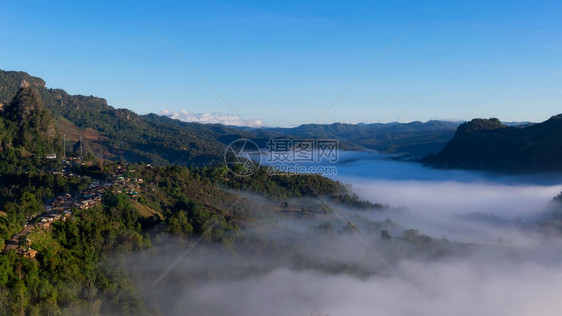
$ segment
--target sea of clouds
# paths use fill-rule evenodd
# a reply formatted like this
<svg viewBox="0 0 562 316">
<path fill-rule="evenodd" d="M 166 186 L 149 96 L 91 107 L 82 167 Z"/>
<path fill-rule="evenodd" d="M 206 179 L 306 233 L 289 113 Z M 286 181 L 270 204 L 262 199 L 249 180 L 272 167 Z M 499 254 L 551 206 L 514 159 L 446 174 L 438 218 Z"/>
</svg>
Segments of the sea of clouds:
<svg viewBox="0 0 562 316">
<path fill-rule="evenodd" d="M 389 209 L 382 211 L 361 211 L 332 206 L 337 214 L 328 213 L 320 217 L 298 219 L 273 216 L 245 227 L 246 231 L 257 235 L 266 243 L 297 245 L 297 250 L 287 248 L 285 256 L 272 256 L 265 252 L 240 253 L 223 246 L 201 245 L 188 254 L 147 296 L 149 303 L 164 314 L 207 315 L 451 315 L 561 315 L 562 301 L 558 298 L 562 285 L 562 233 L 554 220 L 560 209 L 552 200 L 562 189 L 562 184 L 556 176 L 507 176 L 465 171 L 448 171 L 429 169 L 417 164 L 394 161 L 378 155 L 348 153 L 340 160 L 337 179 L 348 184 L 361 198 L 390 205 Z M 145 287 L 168 268 L 189 245 L 171 238 L 162 241 L 148 253 L 139 253 L 130 259 L 131 271 Z M 451 253 L 440 254 L 427 250 L 423 244 L 405 247 L 403 243 L 395 243 L 400 234 L 395 230 L 413 228 L 443 244 L 452 243 Z M 351 220 L 361 231 L 351 234 L 339 233 L 324 235 L 309 227 L 331 220 L 338 230 Z M 369 226 L 389 218 L 398 228 L 390 230 L 394 241 L 381 240 L 380 235 L 368 232 Z M 299 263 L 306 262 L 327 262 L 343 267 L 338 273 Z"/>
</svg>

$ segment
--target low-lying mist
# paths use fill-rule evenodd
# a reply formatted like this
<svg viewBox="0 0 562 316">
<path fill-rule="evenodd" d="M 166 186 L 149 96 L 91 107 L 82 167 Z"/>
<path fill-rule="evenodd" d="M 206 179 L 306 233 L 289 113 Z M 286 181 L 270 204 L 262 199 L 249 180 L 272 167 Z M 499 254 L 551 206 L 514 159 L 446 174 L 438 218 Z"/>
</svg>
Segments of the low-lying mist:
<svg viewBox="0 0 562 316">
<path fill-rule="evenodd" d="M 351 184 L 353 191 L 363 199 L 390 205 L 386 210 L 359 210 L 307 199 L 288 200 L 283 208 L 272 208 L 273 202 L 257 196 L 247 195 L 255 220 L 243 223 L 230 244 L 200 243 L 146 295 L 148 302 L 162 315 L 421 315 L 560 315 L 562 303 L 557 297 L 562 287 L 562 227 L 559 215 L 562 206 L 552 200 L 562 189 L 552 178 L 505 177 L 462 171 L 448 172 L 424 168 L 418 165 L 387 160 L 365 159 L 360 157 L 343 161 L 338 180 Z M 152 241 L 155 247 L 124 259 L 141 289 L 147 289 L 192 243 L 168 236 L 160 236 Z M 386 169 L 384 176 L 376 177 L 376 169 Z M 416 170 L 411 177 L 405 177 L 409 170 Z"/>
</svg>

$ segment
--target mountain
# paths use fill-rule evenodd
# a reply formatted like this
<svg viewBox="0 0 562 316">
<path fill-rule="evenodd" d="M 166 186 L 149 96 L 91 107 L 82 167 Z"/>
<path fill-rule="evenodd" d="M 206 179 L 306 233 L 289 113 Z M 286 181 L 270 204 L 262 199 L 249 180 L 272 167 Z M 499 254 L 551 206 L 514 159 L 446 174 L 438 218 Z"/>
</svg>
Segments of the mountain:
<svg viewBox="0 0 562 316">
<path fill-rule="evenodd" d="M 397 123 L 352 124 L 336 123 L 328 125 L 312 124 L 303 125 L 293 128 L 264 128 L 264 130 L 281 134 L 304 138 L 329 138 L 338 139 L 344 149 L 369 149 L 391 154 L 405 154 L 420 157 L 439 152 L 452 137 L 459 123 L 455 122 L 432 120 L 434 121 L 423 122 Z"/>
<path fill-rule="evenodd" d="M 92 96 L 70 95 L 63 90 L 46 88 L 45 81 L 24 72 L 8 71 L 0 71 L 0 109 L 8 106 L 21 88 L 32 88 L 36 90 L 47 110 L 51 113 L 60 136 L 65 139 L 66 153 L 75 154 L 81 150 L 104 159 L 151 163 L 158 165 L 176 165 L 191 166 L 216 165 L 223 160 L 223 153 L 227 145 L 236 139 L 243 138 L 252 140 L 264 149 L 270 138 L 313 138 L 338 139 L 342 150 L 375 150 L 387 153 L 421 157 L 431 153 L 437 153 L 453 137 L 455 129 L 459 123 L 442 121 L 417 122 L 407 123 L 347 124 L 337 123 L 328 125 L 308 124 L 293 128 L 244 128 L 214 124 L 189 123 L 154 114 L 140 115 L 126 109 L 117 109 L 109 105 L 105 99 Z"/>
<path fill-rule="evenodd" d="M 14 98 L 8 103 L 3 103 L 0 113 L 0 158 L 2 162 L 0 169 L 1 174 L 8 169 L 12 170 L 17 167 L 22 167 L 27 164 L 35 165 L 37 161 L 42 161 L 50 155 L 62 152 L 62 144 L 53 117 L 48 109 L 45 108 L 43 100 L 36 88 L 28 85 L 18 90 Z"/>
<path fill-rule="evenodd" d="M 134 162 L 144 162 L 162 165 L 211 165 L 222 161 L 222 156 L 225 146 L 235 139 L 255 137 L 256 133 L 250 133 L 229 127 L 194 123 L 183 123 L 153 115 L 142 116 L 126 109 L 117 109 L 108 105 L 105 99 L 92 96 L 70 95 L 60 89 L 47 89 L 42 79 L 31 76 L 24 72 L 0 71 L 0 108 L 7 107 L 22 87 L 30 87 L 36 89 L 46 109 L 50 111 L 62 137 L 66 138 L 67 152 L 80 147 L 75 145 L 82 138 L 84 147 L 96 156 L 106 159 L 119 159 Z"/>
<path fill-rule="evenodd" d="M 513 173 L 562 171 L 562 121 L 562 114 L 552 117 L 543 123 L 515 126 L 508 126 L 495 119 L 476 119 L 460 125 L 451 141 L 447 144 L 443 150 L 436 155 L 427 157 L 423 160 L 430 165 L 438 167 L 474 169 L 507 172 Z"/>
</svg>

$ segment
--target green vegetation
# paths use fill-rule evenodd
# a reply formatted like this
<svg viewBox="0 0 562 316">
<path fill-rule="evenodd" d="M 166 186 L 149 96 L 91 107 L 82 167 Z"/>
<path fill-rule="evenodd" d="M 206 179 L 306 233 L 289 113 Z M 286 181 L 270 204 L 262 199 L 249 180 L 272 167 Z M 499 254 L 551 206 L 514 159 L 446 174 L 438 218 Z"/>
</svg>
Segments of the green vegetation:
<svg viewBox="0 0 562 316">
<path fill-rule="evenodd" d="M 123 266 L 117 265 L 110 257 L 125 256 L 132 251 L 150 246 L 150 239 L 160 234 L 172 234 L 184 239 L 203 236 L 205 242 L 218 243 L 227 246 L 243 241 L 239 226 L 253 220 L 247 200 L 241 200 L 237 190 L 249 190 L 275 200 L 296 197 L 323 195 L 339 203 L 354 200 L 341 184 L 318 176 L 306 175 L 268 177 L 263 169 L 254 177 L 240 179 L 223 167 L 202 168 L 172 167 L 155 167 L 138 164 L 98 162 L 72 171 L 77 174 L 71 177 L 37 171 L 31 174 L 4 175 L 0 188 L 5 215 L 0 216 L 0 229 L 3 242 L 22 229 L 26 219 L 44 212 L 43 201 L 63 193 L 76 193 L 84 191 L 95 178 L 101 181 L 117 178 L 126 185 L 110 187 L 96 207 L 80 210 L 74 208 L 72 218 L 55 222 L 48 229 L 36 228 L 19 242 L 38 252 L 35 258 L 27 258 L 10 249 L 0 256 L 1 263 L 5 268 L 0 280 L 0 311 L 9 314 L 75 314 L 80 312 L 129 314 L 140 315 L 148 313 L 147 309 Z M 138 197 L 134 198 L 123 190 L 129 186 L 137 187 Z"/>
<path fill-rule="evenodd" d="M 32 168 L 45 162 L 48 155 L 62 153 L 62 147 L 51 114 L 44 106 L 42 100 L 37 91 L 33 88 L 28 87 L 21 89 L 10 103 L 4 106 L 0 116 L 0 174 L 10 174 L 15 172 L 24 170 L 28 171 Z"/>
<path fill-rule="evenodd" d="M 514 173 L 562 171 L 562 162 L 559 158 L 562 154 L 562 115 L 557 115 L 542 123 L 523 126 L 509 127 L 504 125 L 497 119 L 484 120 L 476 119 L 461 125 L 458 129 L 454 137 L 441 152 L 434 156 L 427 157 L 423 160 L 428 164 L 439 167 L 475 169 L 497 171 Z"/>
<path fill-rule="evenodd" d="M 12 249 L 0 256 L 1 273 L 0 278 L 0 311 L 4 314 L 76 314 L 80 312 L 129 314 L 140 315 L 148 313 L 141 299 L 137 294 L 133 284 L 124 276 L 124 272 L 111 265 L 107 256 L 108 251 L 114 251 L 120 254 L 149 245 L 148 241 L 140 235 L 135 219 L 135 213 L 127 198 L 119 196 L 109 196 L 102 206 L 75 213 L 76 218 L 54 223 L 51 230 L 36 230 L 27 237 L 31 242 L 31 248 L 38 252 L 35 260 L 19 256 Z"/>
<path fill-rule="evenodd" d="M 462 135 L 470 133 L 481 131 L 487 131 L 499 129 L 507 127 L 507 126 L 502 124 L 497 118 L 492 118 L 488 119 L 474 119 L 469 122 L 464 123 L 459 126 L 456 133 L 462 136 Z"/>
</svg>

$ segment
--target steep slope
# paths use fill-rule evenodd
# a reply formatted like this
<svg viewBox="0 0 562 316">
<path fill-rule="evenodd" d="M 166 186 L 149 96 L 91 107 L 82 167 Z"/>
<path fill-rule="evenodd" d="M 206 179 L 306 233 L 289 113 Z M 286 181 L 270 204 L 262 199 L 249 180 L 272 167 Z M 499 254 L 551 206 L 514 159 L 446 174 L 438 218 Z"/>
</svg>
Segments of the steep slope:
<svg viewBox="0 0 562 316">
<path fill-rule="evenodd" d="M 8 71 L 0 71 L 0 110 L 12 100 L 20 89 L 28 87 L 33 87 L 37 89 L 45 88 L 45 83 L 41 78 L 33 77 L 28 74 L 24 72 Z"/>
<path fill-rule="evenodd" d="M 476 119 L 461 125 L 457 130 L 454 137 L 438 155 L 427 157 L 424 161 L 433 166 L 449 168 L 459 168 L 487 170 L 518 173 L 523 172 L 539 172 L 562 171 L 562 115 L 557 115 L 542 123 L 519 127 L 513 127 L 504 125 L 496 119 Z"/>
<path fill-rule="evenodd" d="M 44 158 L 46 155 L 59 152 L 61 148 L 60 140 L 51 113 L 45 108 L 43 100 L 35 88 L 27 86 L 19 90 L 11 102 L 2 107 L 0 114 L 3 119 L 4 131 L 4 135 L 1 147 L 6 150 L 2 154 L 7 155 L 9 150 L 16 150 L 23 156 L 34 156 Z"/>
</svg>

